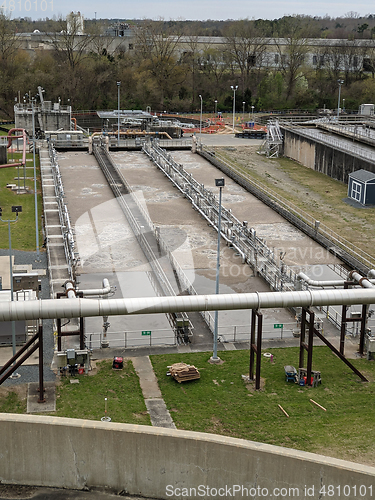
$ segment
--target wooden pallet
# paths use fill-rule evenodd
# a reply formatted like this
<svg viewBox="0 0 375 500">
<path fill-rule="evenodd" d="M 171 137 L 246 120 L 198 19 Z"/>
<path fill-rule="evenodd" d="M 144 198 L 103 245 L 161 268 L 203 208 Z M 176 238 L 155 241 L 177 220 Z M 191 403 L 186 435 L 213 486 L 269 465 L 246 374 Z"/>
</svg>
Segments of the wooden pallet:
<svg viewBox="0 0 375 500">
<path fill-rule="evenodd" d="M 200 374 L 197 368 L 193 365 L 188 365 L 184 363 L 176 363 L 168 367 L 170 375 L 179 383 L 191 380 L 195 380 L 200 378 Z"/>
</svg>

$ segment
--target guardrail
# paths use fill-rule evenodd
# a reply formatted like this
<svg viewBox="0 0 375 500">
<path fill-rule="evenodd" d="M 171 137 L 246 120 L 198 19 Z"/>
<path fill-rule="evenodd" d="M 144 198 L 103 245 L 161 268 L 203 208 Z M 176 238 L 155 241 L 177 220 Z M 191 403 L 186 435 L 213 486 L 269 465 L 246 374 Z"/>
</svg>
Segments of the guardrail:
<svg viewBox="0 0 375 500">
<path fill-rule="evenodd" d="M 281 125 L 292 132 L 296 132 L 300 135 L 307 138 L 313 138 L 314 140 L 323 144 L 332 146 L 336 149 L 343 152 L 353 154 L 361 158 L 371 162 L 375 164 L 375 156 L 374 152 L 369 149 L 365 149 L 365 146 L 356 145 L 348 139 L 338 138 L 331 136 L 329 136 L 318 130 L 312 129 L 302 129 L 299 127 L 297 132 L 292 126 L 288 126 L 284 125 Z"/>
<path fill-rule="evenodd" d="M 164 346 L 172 346 L 177 345 L 177 341 L 176 336 L 170 334 L 171 330 L 161 329 L 154 329 L 156 330 L 140 331 L 115 331 L 117 332 L 107 331 L 105 339 L 111 348 L 132 348 L 141 347 Z M 89 332 L 85 334 L 85 343 L 89 349 L 99 349 L 102 347 L 103 333 L 97 333 Z"/>
</svg>

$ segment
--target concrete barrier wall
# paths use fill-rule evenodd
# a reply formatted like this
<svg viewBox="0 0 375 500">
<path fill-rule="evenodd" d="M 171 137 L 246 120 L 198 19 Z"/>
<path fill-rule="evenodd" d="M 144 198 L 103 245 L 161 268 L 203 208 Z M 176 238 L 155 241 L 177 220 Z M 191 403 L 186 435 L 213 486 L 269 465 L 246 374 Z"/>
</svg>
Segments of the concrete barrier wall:
<svg viewBox="0 0 375 500">
<path fill-rule="evenodd" d="M 288 157 L 311 169 L 315 169 L 315 148 L 316 142 L 312 140 L 303 137 L 288 130 L 283 129 L 284 139 L 284 149 L 283 154 Z"/>
<path fill-rule="evenodd" d="M 125 491 L 130 494 L 163 499 L 174 498 L 238 498 L 248 497 L 313 498 L 338 497 L 371 499 L 375 494 L 375 468 L 304 452 L 243 440 L 208 434 L 132 425 L 40 416 L 0 414 L 0 482 L 7 483 L 81 489 L 85 487 L 104 487 L 118 492 Z M 340 495 L 322 495 L 322 487 L 336 493 L 340 490 Z"/>
<path fill-rule="evenodd" d="M 351 154 L 351 153 L 338 150 L 331 146 L 323 144 L 312 139 L 301 136 L 295 131 L 291 131 L 287 129 L 282 129 L 284 137 L 284 149 L 283 154 L 305 166 L 325 174 L 335 179 L 343 182 L 347 184 L 349 174 L 360 169 L 364 169 L 369 171 L 375 173 L 375 166 L 373 162 L 368 162 L 364 159 Z"/>
</svg>

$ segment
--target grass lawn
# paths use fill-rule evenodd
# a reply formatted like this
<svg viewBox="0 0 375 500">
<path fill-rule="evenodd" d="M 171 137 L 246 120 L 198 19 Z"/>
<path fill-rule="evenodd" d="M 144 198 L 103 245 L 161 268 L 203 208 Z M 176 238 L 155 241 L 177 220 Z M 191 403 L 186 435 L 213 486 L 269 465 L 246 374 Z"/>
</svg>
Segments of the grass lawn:
<svg viewBox="0 0 375 500">
<path fill-rule="evenodd" d="M 26 168 L 26 184 L 31 190 L 28 194 L 17 194 L 6 187 L 7 183 L 17 184 L 18 171 L 18 167 L 0 168 L 0 206 L 3 210 L 2 215 L 2 220 L 15 219 L 15 214 L 11 212 L 12 205 L 22 205 L 22 211 L 19 215 L 17 223 L 11 223 L 11 228 L 12 248 L 19 250 L 36 250 L 35 221 L 35 204 L 34 193 L 33 168 Z M 9 248 L 8 229 L 8 225 L 5 221 L 0 224 L 0 248 L 5 249 Z M 40 246 L 43 242 L 41 228 L 41 220 L 42 208 L 41 195 L 39 193 L 38 200 L 39 238 Z M 37 184 L 38 194 L 40 191 L 39 164 L 39 157 L 36 155 L 37 165 Z M 13 153 L 13 159 L 18 160 L 22 155 L 18 153 Z M 33 167 L 33 161 L 26 161 L 26 167 Z M 19 172 L 20 177 L 23 177 L 23 167 L 20 167 Z M 28 153 L 27 159 L 32 159 L 33 155 Z M 8 160 L 12 158 L 12 154 L 8 154 Z M 20 186 L 23 187 L 23 179 L 21 179 Z"/>
<path fill-rule="evenodd" d="M 371 383 L 362 383 L 327 347 L 315 347 L 313 369 L 322 371 L 322 385 L 316 388 L 301 387 L 296 384 L 285 382 L 284 365 L 298 366 L 298 348 L 273 349 L 274 363 L 270 363 L 269 359 L 262 357 L 262 377 L 265 381 L 264 389 L 258 392 L 247 388 L 240 375 L 248 373 L 249 351 L 222 351 L 219 356 L 226 362 L 221 365 L 210 365 L 207 361 L 212 353 L 180 354 L 151 356 L 152 361 L 164 399 L 177 428 L 219 434 L 293 448 L 375 465 L 375 454 L 370 436 L 375 429 L 374 419 L 375 401 L 375 363 L 364 360 L 355 360 L 354 364 L 366 374 Z M 167 367 L 175 362 L 184 362 L 198 366 L 202 379 L 180 384 L 166 375 Z M 310 402 L 310 397 L 328 410 L 323 411 Z M 286 410 L 290 417 L 286 418 L 279 408 L 278 403 Z"/>
<path fill-rule="evenodd" d="M 107 413 L 114 422 L 118 422 L 147 425 L 151 425 L 140 387 L 138 377 L 135 372 L 131 361 L 124 360 L 124 370 L 112 370 L 112 360 L 106 360 L 97 363 L 98 371 L 94 375 L 84 376 L 78 376 L 79 384 L 70 384 L 71 377 L 62 378 L 61 383 L 57 387 L 57 411 L 52 415 L 60 417 L 79 418 L 93 420 L 99 420 L 104 416 L 105 404 L 105 398 L 107 398 Z"/>
</svg>

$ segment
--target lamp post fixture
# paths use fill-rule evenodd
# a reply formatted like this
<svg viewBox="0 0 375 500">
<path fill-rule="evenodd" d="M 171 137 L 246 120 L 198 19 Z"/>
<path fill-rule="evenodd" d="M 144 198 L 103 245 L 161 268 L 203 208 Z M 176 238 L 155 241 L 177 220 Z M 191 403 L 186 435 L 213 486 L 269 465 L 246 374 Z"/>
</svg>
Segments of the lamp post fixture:
<svg viewBox="0 0 375 500">
<path fill-rule="evenodd" d="M 238 85 L 234 86 L 231 86 L 231 90 L 232 89 L 234 94 L 233 101 L 233 133 L 235 130 L 235 98 L 236 90 L 238 89 Z"/>
<path fill-rule="evenodd" d="M 200 101 L 200 137 L 201 139 L 202 127 L 202 114 L 203 104 L 202 95 L 199 95 Z"/>
<path fill-rule="evenodd" d="M 11 299 L 12 303 L 14 300 L 13 293 L 14 295 L 13 286 L 13 274 L 12 251 L 11 237 L 10 222 L 18 222 L 18 213 L 22 212 L 22 206 L 12 206 L 12 212 L 16 214 L 16 219 L 2 219 L 2 208 L 0 208 L 0 221 L 8 223 L 8 229 L 9 251 L 10 280 Z M 15 320 L 11 321 L 12 340 L 12 344 L 13 358 L 16 353 L 16 341 L 15 324 Z M 19 378 L 21 374 L 15 373 L 11 374 L 11 378 Z M 13 367 L 15 364 L 14 360 Z"/>
<path fill-rule="evenodd" d="M 243 106 L 243 112 L 242 121 L 244 121 L 245 110 L 245 106 L 246 102 L 244 101 L 242 102 Z"/>
<path fill-rule="evenodd" d="M 220 259 L 220 249 L 221 227 L 221 219 L 222 197 L 222 190 L 225 185 L 225 178 L 220 178 L 215 180 L 215 186 L 219 188 L 219 203 L 218 226 L 217 256 L 216 275 L 216 289 L 215 293 L 219 295 L 219 281 Z M 211 363 L 220 363 L 221 361 L 217 354 L 218 332 L 218 310 L 215 311 L 214 328 L 213 356 L 209 359 Z"/>
<path fill-rule="evenodd" d="M 338 100 L 337 115 L 337 120 L 339 121 L 340 104 L 341 90 L 341 86 L 344 82 L 345 81 L 340 79 L 338 80 L 339 88 Z"/>
<path fill-rule="evenodd" d="M 117 81 L 118 97 L 118 145 L 119 147 L 120 137 L 120 91 L 121 81 Z"/>
<path fill-rule="evenodd" d="M 214 101 L 215 105 L 215 118 L 217 115 L 217 105 L 218 101 L 216 100 Z"/>
<path fill-rule="evenodd" d="M 66 100 L 68 101 L 69 111 L 69 130 L 72 130 L 71 125 L 72 115 L 72 111 L 70 99 Z"/>
</svg>

